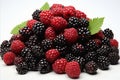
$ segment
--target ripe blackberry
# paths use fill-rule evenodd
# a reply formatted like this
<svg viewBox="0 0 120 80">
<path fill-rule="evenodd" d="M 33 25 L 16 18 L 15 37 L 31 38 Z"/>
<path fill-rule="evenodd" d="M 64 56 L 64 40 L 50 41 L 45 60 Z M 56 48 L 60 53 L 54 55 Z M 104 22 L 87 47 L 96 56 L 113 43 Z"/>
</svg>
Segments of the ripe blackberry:
<svg viewBox="0 0 120 80">
<path fill-rule="evenodd" d="M 29 40 L 25 43 L 27 47 L 31 48 L 37 44 L 38 39 L 36 35 L 32 35 L 34 36 L 30 36 Z"/>
<path fill-rule="evenodd" d="M 110 39 L 113 39 L 114 35 L 112 31 L 113 30 L 111 30 L 108 28 L 103 31 L 103 32 L 105 36 L 106 37 Z"/>
<path fill-rule="evenodd" d="M 53 46 L 52 40 L 48 39 L 44 39 L 41 43 L 42 46 L 44 51 L 46 51 L 52 48 L 52 44 Z"/>
<path fill-rule="evenodd" d="M 71 17 L 68 19 L 68 23 L 69 27 L 71 27 L 78 28 L 80 23 L 78 18 L 76 17 Z"/>
<path fill-rule="evenodd" d="M 85 66 L 85 62 L 86 62 L 85 58 L 79 56 L 75 58 L 74 61 L 77 61 L 79 63 L 81 70 L 82 72 Z"/>
<path fill-rule="evenodd" d="M 71 53 L 67 54 L 66 53 L 65 60 L 66 58 L 68 62 L 73 61 L 71 60 L 75 59 L 75 56 Z"/>
<path fill-rule="evenodd" d="M 30 48 L 25 47 L 24 50 L 23 48 L 20 54 L 21 57 L 25 58 L 27 54 L 31 54 L 32 52 Z"/>
<path fill-rule="evenodd" d="M 36 34 L 38 36 L 43 36 L 45 31 L 45 27 L 43 23 L 41 22 L 36 22 L 34 25 L 32 30 L 34 34 Z"/>
<path fill-rule="evenodd" d="M 65 46 L 66 45 L 66 41 L 63 34 L 58 35 L 53 41 L 53 44 L 56 46 Z"/>
<path fill-rule="evenodd" d="M 110 39 L 106 37 L 105 36 L 102 40 L 102 44 L 106 45 L 110 45 Z"/>
<path fill-rule="evenodd" d="M 16 65 L 16 69 L 19 75 L 20 73 L 22 75 L 27 73 L 28 71 L 28 67 L 26 63 L 27 62 L 22 62 Z"/>
<path fill-rule="evenodd" d="M 85 64 L 85 71 L 90 74 L 96 74 L 96 72 L 98 68 L 97 64 L 93 61 L 89 61 L 89 62 Z"/>
<path fill-rule="evenodd" d="M 38 65 L 38 70 L 39 70 L 41 74 L 49 73 L 52 69 L 51 64 L 45 59 L 41 59 L 39 63 L 38 62 L 39 67 Z"/>
<path fill-rule="evenodd" d="M 111 52 L 110 54 L 109 52 L 108 58 L 110 62 L 110 64 L 114 65 L 118 64 L 119 58 L 119 54 L 115 52 Z"/>
<path fill-rule="evenodd" d="M 92 61 L 96 61 L 97 56 L 95 51 L 91 51 L 93 52 L 88 52 L 85 56 L 86 62 Z"/>
<path fill-rule="evenodd" d="M 21 61 L 22 63 L 24 59 L 22 58 L 24 57 L 15 57 L 14 64 L 15 65 L 17 65 L 21 63 Z"/>
<path fill-rule="evenodd" d="M 89 32 L 88 28 L 84 27 L 80 27 L 79 29 L 78 27 L 78 33 L 79 37 L 78 41 L 83 44 L 83 43 L 87 42 L 90 36 L 90 30 Z"/>
<path fill-rule="evenodd" d="M 80 21 L 79 24 L 80 27 L 88 27 L 89 25 L 89 21 L 87 19 L 83 18 L 82 18 L 78 21 Z"/>
<path fill-rule="evenodd" d="M 109 69 L 110 62 L 108 58 L 104 56 L 99 56 L 97 62 L 99 68 L 103 70 L 105 70 Z"/>
<path fill-rule="evenodd" d="M 119 53 L 119 49 L 118 48 L 113 46 L 112 48 L 111 46 L 111 52 L 114 52 Z"/>
<path fill-rule="evenodd" d="M 77 56 L 81 55 L 82 57 L 82 52 L 84 52 L 84 46 L 78 43 L 77 43 L 73 45 L 72 44 L 71 50 L 74 55 Z"/>
<path fill-rule="evenodd" d="M 41 21 L 38 19 L 40 19 L 39 15 L 41 11 L 42 10 L 38 10 L 38 9 L 34 11 L 32 15 L 33 19 L 38 20 L 36 21 Z"/>
<path fill-rule="evenodd" d="M 6 52 L 10 51 L 10 47 L 11 43 L 9 41 L 5 40 L 4 40 L 0 46 L 0 54 L 2 59 L 3 57 L 3 56 Z"/>
</svg>

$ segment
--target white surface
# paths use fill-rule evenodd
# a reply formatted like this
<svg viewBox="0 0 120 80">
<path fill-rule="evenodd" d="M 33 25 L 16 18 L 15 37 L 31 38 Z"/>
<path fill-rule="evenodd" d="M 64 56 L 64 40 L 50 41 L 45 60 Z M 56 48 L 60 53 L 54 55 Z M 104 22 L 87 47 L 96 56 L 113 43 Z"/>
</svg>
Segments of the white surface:
<svg viewBox="0 0 120 80">
<path fill-rule="evenodd" d="M 10 37 L 10 32 L 14 26 L 26 20 L 28 20 L 32 18 L 31 15 L 35 9 L 39 9 L 46 1 L 51 5 L 54 3 L 61 3 L 65 5 L 73 5 L 78 9 L 86 13 L 90 18 L 97 17 L 105 17 L 105 21 L 103 26 L 102 29 L 104 29 L 108 27 L 114 31 L 115 37 L 119 42 L 120 40 L 120 36 L 119 38 L 120 32 L 120 25 L 119 21 L 120 17 L 120 1 L 118 0 L 0 0 L 0 44 L 3 40 L 11 38 Z M 29 72 L 28 74 L 24 75 L 18 75 L 16 71 L 14 66 L 5 66 L 5 65 L 1 59 L 0 60 L 0 80 L 72 80 L 65 74 L 61 74 L 63 75 L 56 74 L 53 72 L 43 75 L 38 72 Z M 119 64 L 115 66 L 110 66 L 110 70 L 106 71 L 104 71 L 98 70 L 98 74 L 96 75 L 91 75 L 84 73 L 81 74 L 79 80 L 120 80 L 120 64 Z"/>
</svg>

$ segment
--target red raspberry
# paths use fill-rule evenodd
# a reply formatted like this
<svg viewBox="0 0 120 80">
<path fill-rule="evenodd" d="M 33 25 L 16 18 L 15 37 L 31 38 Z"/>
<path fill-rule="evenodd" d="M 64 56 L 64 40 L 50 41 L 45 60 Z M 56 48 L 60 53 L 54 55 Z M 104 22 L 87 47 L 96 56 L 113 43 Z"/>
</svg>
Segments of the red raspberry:
<svg viewBox="0 0 120 80">
<path fill-rule="evenodd" d="M 80 67 L 78 63 L 79 62 L 73 61 L 71 62 L 69 62 L 66 64 L 65 71 L 68 76 L 72 78 L 78 78 L 81 72 Z"/>
<path fill-rule="evenodd" d="M 23 58 L 21 57 L 15 57 L 14 64 L 14 65 L 18 65 L 19 63 L 23 62 Z"/>
<path fill-rule="evenodd" d="M 53 70 L 57 73 L 65 73 L 65 67 L 67 63 L 67 60 L 63 58 L 59 59 L 57 59 L 53 65 L 52 63 L 52 66 Z"/>
<path fill-rule="evenodd" d="M 86 14 L 85 13 L 78 10 L 74 11 L 76 12 L 76 15 L 74 15 L 78 18 L 86 18 Z"/>
<path fill-rule="evenodd" d="M 119 44 L 118 41 L 116 39 L 110 39 L 110 45 L 116 47 L 117 49 Z"/>
<path fill-rule="evenodd" d="M 56 49 L 51 49 L 47 51 L 46 54 L 46 58 L 49 62 L 53 63 L 56 59 L 57 60 L 60 55 L 59 51 Z"/>
<path fill-rule="evenodd" d="M 33 26 L 37 21 L 33 19 L 27 21 L 27 25 L 31 30 Z"/>
<path fill-rule="evenodd" d="M 61 4 L 53 4 L 50 9 L 58 8 L 62 8 L 65 7 Z"/>
<path fill-rule="evenodd" d="M 3 56 L 3 60 L 6 65 L 11 65 L 15 62 L 14 61 L 16 55 L 12 52 L 6 52 Z"/>
<path fill-rule="evenodd" d="M 73 43 L 77 41 L 78 37 L 78 33 L 76 29 L 74 28 L 68 28 L 70 29 L 65 29 L 64 34 L 65 39 L 69 42 L 67 43 Z"/>
<path fill-rule="evenodd" d="M 102 43 L 101 40 L 97 39 L 94 39 L 97 45 L 97 46 L 101 46 Z"/>
<path fill-rule="evenodd" d="M 50 11 L 48 10 L 44 10 L 46 11 L 42 11 L 39 15 L 40 17 L 40 21 L 47 25 L 51 24 L 50 23 L 51 18 L 53 18 L 53 13 Z"/>
<path fill-rule="evenodd" d="M 56 34 L 53 28 L 52 27 L 48 27 L 45 32 L 45 38 L 48 39 L 53 40 L 56 36 Z"/>
<path fill-rule="evenodd" d="M 51 25 L 56 31 L 60 31 L 66 28 L 67 26 L 67 22 L 64 18 L 60 17 L 53 17 L 55 18 L 51 19 Z"/>
<path fill-rule="evenodd" d="M 21 52 L 21 51 L 25 46 L 23 42 L 19 40 L 14 40 L 11 45 L 10 47 L 13 52 L 17 54 Z"/>
<path fill-rule="evenodd" d="M 99 32 L 94 35 L 93 34 L 94 38 L 98 39 L 102 39 L 101 40 L 105 37 L 102 30 L 99 31 Z"/>
<path fill-rule="evenodd" d="M 58 16 L 62 17 L 63 15 L 63 8 L 55 8 L 51 10 L 54 16 Z"/>
<path fill-rule="evenodd" d="M 75 16 L 75 8 L 72 6 L 67 6 L 63 8 L 63 16 L 66 20 L 67 19 L 70 17 Z"/>
</svg>

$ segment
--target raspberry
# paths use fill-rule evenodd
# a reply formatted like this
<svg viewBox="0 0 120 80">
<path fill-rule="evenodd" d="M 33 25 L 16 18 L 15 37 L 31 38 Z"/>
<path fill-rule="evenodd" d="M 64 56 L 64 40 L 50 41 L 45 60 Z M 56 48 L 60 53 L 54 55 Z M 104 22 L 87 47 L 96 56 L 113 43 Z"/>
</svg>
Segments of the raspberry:
<svg viewBox="0 0 120 80">
<path fill-rule="evenodd" d="M 91 74 L 95 74 L 98 68 L 97 64 L 93 61 L 91 61 L 85 64 L 85 69 L 87 73 Z"/>
<path fill-rule="evenodd" d="M 11 49 L 14 53 L 19 54 L 25 46 L 23 42 L 19 40 L 14 40 L 11 44 L 10 49 L 11 47 Z"/>
<path fill-rule="evenodd" d="M 46 25 L 49 25 L 50 23 L 50 21 L 53 17 L 53 13 L 51 11 L 47 10 L 44 10 L 46 11 L 42 11 L 39 15 L 40 19 L 40 21 Z"/>
<path fill-rule="evenodd" d="M 78 18 L 76 17 L 71 17 L 68 19 L 68 23 L 69 27 L 71 27 L 78 28 L 80 23 Z"/>
<path fill-rule="evenodd" d="M 65 29 L 64 34 L 64 38 L 65 36 L 66 41 L 68 41 L 68 43 L 73 43 L 77 41 L 78 37 L 78 33 L 76 29 L 74 28 L 68 28 L 70 29 Z"/>
<path fill-rule="evenodd" d="M 42 75 L 43 74 L 50 72 L 52 70 L 51 65 L 46 59 L 41 59 L 38 64 L 38 69 Z"/>
<path fill-rule="evenodd" d="M 110 39 L 110 45 L 115 47 L 118 48 L 118 41 L 115 39 Z"/>
<path fill-rule="evenodd" d="M 108 28 L 103 31 L 103 32 L 105 36 L 106 37 L 110 39 L 113 39 L 114 35 L 112 31 L 113 30 L 111 30 Z"/>
<path fill-rule="evenodd" d="M 78 10 L 74 11 L 76 12 L 75 16 L 80 19 L 82 18 L 86 18 L 86 14 L 85 13 Z"/>
<path fill-rule="evenodd" d="M 58 59 L 58 58 L 60 55 L 59 51 L 56 49 L 51 49 L 47 51 L 45 55 L 46 55 L 47 62 L 48 61 L 52 63 L 57 59 Z"/>
<path fill-rule="evenodd" d="M 53 4 L 50 9 L 53 10 L 51 9 L 57 8 L 61 8 L 65 7 L 61 4 Z"/>
<path fill-rule="evenodd" d="M 94 38 L 102 40 L 105 36 L 104 35 L 102 30 L 99 31 L 99 32 L 93 35 L 94 37 Z"/>
<path fill-rule="evenodd" d="M 67 63 L 67 60 L 63 58 L 59 59 L 57 59 L 52 65 L 53 70 L 57 73 L 61 73 L 59 74 L 64 73 L 65 73 L 65 67 Z"/>
<path fill-rule="evenodd" d="M 41 21 L 38 19 L 40 19 L 39 15 L 41 11 L 42 10 L 38 10 L 38 9 L 34 11 L 32 15 L 32 17 L 34 20 Z"/>
<path fill-rule="evenodd" d="M 62 17 L 63 15 L 63 8 L 54 8 L 50 11 L 52 12 L 54 16 L 57 16 Z"/>
<path fill-rule="evenodd" d="M 6 52 L 3 56 L 3 60 L 6 65 L 10 65 L 14 64 L 14 60 L 16 55 L 12 52 Z"/>
<path fill-rule="evenodd" d="M 55 17 L 51 19 L 51 26 L 57 31 L 61 31 L 67 27 L 67 22 L 64 18 L 60 17 Z"/>
<path fill-rule="evenodd" d="M 22 58 L 24 57 L 15 57 L 14 64 L 15 65 L 17 65 L 21 63 L 21 61 L 22 63 L 24 59 Z"/>
<path fill-rule="evenodd" d="M 63 17 L 66 19 L 71 18 L 69 17 L 75 16 L 75 8 L 72 6 L 67 6 L 63 8 Z"/>
<path fill-rule="evenodd" d="M 79 24 L 80 27 L 88 27 L 89 25 L 89 21 L 87 19 L 83 18 L 81 18 Z"/>
<path fill-rule="evenodd" d="M 101 40 L 97 39 L 94 39 L 99 49 L 99 47 L 100 47 L 102 43 Z"/>
<path fill-rule="evenodd" d="M 53 28 L 52 27 L 48 27 L 45 31 L 45 38 L 48 39 L 53 40 L 56 36 L 56 34 Z"/>
<path fill-rule="evenodd" d="M 33 19 L 27 21 L 27 26 L 31 29 L 32 29 L 34 25 L 37 21 Z"/>
<path fill-rule="evenodd" d="M 71 53 L 67 54 L 66 54 L 65 58 L 66 58 L 68 62 L 69 62 L 75 59 L 75 56 Z"/>
<path fill-rule="evenodd" d="M 74 61 L 70 62 L 69 61 L 66 65 L 65 70 L 66 74 L 71 78 L 78 78 L 81 72 L 80 70 L 80 66 L 79 66 L 78 62 Z"/>
</svg>

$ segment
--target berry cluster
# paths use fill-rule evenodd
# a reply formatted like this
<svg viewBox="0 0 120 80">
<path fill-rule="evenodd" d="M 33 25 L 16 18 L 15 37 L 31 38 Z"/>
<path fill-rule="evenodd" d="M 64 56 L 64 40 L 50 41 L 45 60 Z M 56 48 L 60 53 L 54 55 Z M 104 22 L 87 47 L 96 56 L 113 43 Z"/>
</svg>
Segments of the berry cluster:
<svg viewBox="0 0 120 80">
<path fill-rule="evenodd" d="M 42 74 L 48 73 L 49 72 L 53 70 L 56 73 L 60 74 L 65 73 L 71 78 L 78 78 L 81 72 L 85 72 L 90 74 L 94 74 L 97 73 L 97 69 L 100 68 L 98 69 L 104 70 L 109 69 L 109 64 L 114 65 L 118 64 L 119 56 L 118 42 L 114 37 L 113 31 L 109 29 L 101 30 L 97 33 L 93 35 L 91 35 L 89 29 L 88 30 L 89 23 L 89 19 L 85 13 L 81 11 L 77 10 L 72 6 L 65 6 L 61 4 L 53 4 L 49 10 L 42 10 L 44 11 L 39 10 L 35 10 L 32 15 L 33 19 L 27 21 L 27 22 L 26 26 L 22 29 L 19 30 L 19 34 L 15 35 L 13 35 L 9 41 L 6 40 L 2 42 L 1 46 L 0 47 L 0 53 L 2 58 L 6 65 L 10 65 L 14 64 L 19 75 L 20 74 L 25 74 L 29 71 L 38 71 Z"/>
</svg>

